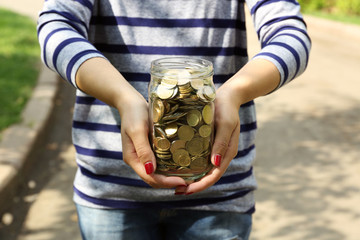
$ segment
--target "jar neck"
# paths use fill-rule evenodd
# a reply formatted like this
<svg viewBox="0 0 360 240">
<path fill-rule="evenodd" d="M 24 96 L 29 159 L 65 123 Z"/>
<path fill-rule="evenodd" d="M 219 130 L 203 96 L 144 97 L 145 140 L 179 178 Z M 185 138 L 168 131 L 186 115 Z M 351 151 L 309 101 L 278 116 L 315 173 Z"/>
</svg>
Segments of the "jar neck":
<svg viewBox="0 0 360 240">
<path fill-rule="evenodd" d="M 211 62 L 207 60 L 195 58 L 183 57 L 172 57 L 168 58 L 163 58 L 155 60 L 151 63 L 151 75 L 160 77 L 167 76 L 176 76 L 180 73 L 187 78 L 204 78 L 209 77 L 213 75 L 213 66 Z"/>
</svg>

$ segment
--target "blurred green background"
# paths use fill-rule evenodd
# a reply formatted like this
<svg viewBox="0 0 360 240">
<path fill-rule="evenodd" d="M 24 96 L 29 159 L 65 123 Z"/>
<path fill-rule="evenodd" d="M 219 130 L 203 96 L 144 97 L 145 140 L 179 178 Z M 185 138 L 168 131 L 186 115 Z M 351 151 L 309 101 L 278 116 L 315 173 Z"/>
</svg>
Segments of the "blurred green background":
<svg viewBox="0 0 360 240">
<path fill-rule="evenodd" d="M 0 131 L 12 124 L 21 121 L 21 112 L 31 94 L 33 88 L 36 83 L 40 64 L 40 52 L 37 40 L 36 27 L 36 23 L 30 18 L 0 8 Z"/>
<path fill-rule="evenodd" d="M 298 0 L 301 5 L 304 13 L 306 13 L 317 16 L 350 23 L 360 24 L 360 0 Z"/>
<path fill-rule="evenodd" d="M 356 15 L 356 14 L 360 15 L 360 0 L 299 0 L 300 4 L 302 5 L 305 10 L 321 10 L 335 13 L 352 14 Z"/>
</svg>

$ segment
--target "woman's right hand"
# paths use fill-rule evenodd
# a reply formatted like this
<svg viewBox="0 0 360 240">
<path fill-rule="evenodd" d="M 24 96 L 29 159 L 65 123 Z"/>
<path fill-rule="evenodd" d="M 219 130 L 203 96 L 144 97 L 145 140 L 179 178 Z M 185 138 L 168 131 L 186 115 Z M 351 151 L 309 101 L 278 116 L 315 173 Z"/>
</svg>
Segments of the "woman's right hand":
<svg viewBox="0 0 360 240">
<path fill-rule="evenodd" d="M 146 183 L 155 188 L 173 188 L 186 185 L 186 182 L 181 177 L 166 177 L 166 176 L 154 173 L 156 166 L 156 160 L 149 141 L 149 124 L 148 105 L 144 98 L 139 93 L 135 91 L 122 105 L 119 111 L 121 116 L 121 131 L 122 139 L 123 159 Z"/>
<path fill-rule="evenodd" d="M 147 183 L 151 186 L 157 188 L 173 188 L 186 185 L 185 181 L 179 177 L 168 177 L 154 173 L 156 166 L 155 157 L 150 145 L 148 137 L 149 135 L 149 128 L 148 105 L 146 101 L 140 93 L 134 89 L 124 77 L 106 59 L 100 58 L 91 58 L 83 63 L 78 70 L 76 76 L 76 82 L 79 89 L 88 94 L 118 109 L 121 119 L 121 127 L 123 154 L 123 160 Z"/>
</svg>

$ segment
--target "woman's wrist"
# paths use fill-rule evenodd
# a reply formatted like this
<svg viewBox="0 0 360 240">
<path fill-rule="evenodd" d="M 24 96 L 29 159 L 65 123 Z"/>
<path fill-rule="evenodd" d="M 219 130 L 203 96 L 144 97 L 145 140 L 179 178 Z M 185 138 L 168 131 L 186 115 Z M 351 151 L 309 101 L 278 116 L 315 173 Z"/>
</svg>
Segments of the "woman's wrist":
<svg viewBox="0 0 360 240">
<path fill-rule="evenodd" d="M 274 64 L 269 61 L 262 59 L 257 59 L 249 62 L 232 77 L 220 88 L 227 88 L 227 94 L 230 94 L 232 101 L 239 107 L 243 104 L 252 100 L 260 96 L 266 95 L 275 89 L 278 85 L 280 81 L 280 74 L 278 70 Z"/>
<path fill-rule="evenodd" d="M 125 115 L 127 111 L 128 111 L 134 108 L 138 109 L 146 105 L 147 105 L 147 103 L 143 96 L 137 91 L 134 88 L 130 87 L 127 92 L 122 92 L 122 94 L 118 94 L 115 98 L 114 102 L 114 107 L 118 109 L 120 116 L 120 117 Z"/>
<path fill-rule="evenodd" d="M 112 65 L 106 59 L 102 58 L 91 58 L 83 63 L 79 68 L 76 75 L 76 82 L 79 89 L 88 94 L 106 103 L 107 104 L 116 108 L 121 112 L 124 112 L 123 108 L 125 108 L 132 103 L 139 97 L 142 97 Z"/>
</svg>

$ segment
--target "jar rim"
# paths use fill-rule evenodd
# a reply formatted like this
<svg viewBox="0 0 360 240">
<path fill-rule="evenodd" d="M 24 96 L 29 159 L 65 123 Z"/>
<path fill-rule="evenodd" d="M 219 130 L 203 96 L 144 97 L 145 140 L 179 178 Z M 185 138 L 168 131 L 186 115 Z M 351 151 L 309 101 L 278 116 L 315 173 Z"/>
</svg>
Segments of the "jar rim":
<svg viewBox="0 0 360 240">
<path fill-rule="evenodd" d="M 171 74 L 163 74 L 164 70 L 168 70 L 172 69 L 179 70 L 196 70 L 196 74 L 192 74 L 190 78 L 207 77 L 213 75 L 213 66 L 212 62 L 205 59 L 200 58 L 186 57 L 164 57 L 166 58 L 161 58 L 151 61 L 151 74 L 160 77 L 166 75 L 173 75 Z"/>
</svg>

